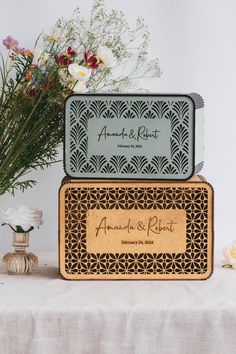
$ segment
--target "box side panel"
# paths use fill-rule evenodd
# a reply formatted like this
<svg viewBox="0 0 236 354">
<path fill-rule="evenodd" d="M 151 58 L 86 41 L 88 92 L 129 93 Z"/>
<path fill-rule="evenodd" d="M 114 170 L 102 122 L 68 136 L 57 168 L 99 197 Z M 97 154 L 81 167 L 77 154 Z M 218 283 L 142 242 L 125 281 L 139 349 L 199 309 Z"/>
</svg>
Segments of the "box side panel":
<svg viewBox="0 0 236 354">
<path fill-rule="evenodd" d="M 58 208 L 58 238 L 59 246 L 58 244 L 59 254 L 59 272 L 63 279 L 70 280 L 73 278 L 65 271 L 65 262 L 66 264 L 65 255 L 65 245 L 66 241 L 65 234 L 65 195 L 66 191 L 70 184 L 70 182 L 63 179 L 62 182 L 61 186 L 59 190 L 59 194 L 58 199 L 59 199 Z"/>
<path fill-rule="evenodd" d="M 201 108 L 196 110 L 195 115 L 195 173 L 198 173 L 203 168 L 204 160 L 204 108 Z"/>
</svg>

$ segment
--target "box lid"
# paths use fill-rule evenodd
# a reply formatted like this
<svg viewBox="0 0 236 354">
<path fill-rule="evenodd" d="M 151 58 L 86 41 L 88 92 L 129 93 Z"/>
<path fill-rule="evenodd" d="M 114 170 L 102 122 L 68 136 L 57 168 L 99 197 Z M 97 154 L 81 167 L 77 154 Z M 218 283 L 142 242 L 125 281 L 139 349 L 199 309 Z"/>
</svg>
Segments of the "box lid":
<svg viewBox="0 0 236 354">
<path fill-rule="evenodd" d="M 72 95 L 67 99 L 65 109 L 65 137 L 64 160 L 65 171 L 71 178 L 112 178 L 125 179 L 129 178 L 146 179 L 165 179 L 186 180 L 194 174 L 195 166 L 195 152 L 196 148 L 195 129 L 196 110 L 203 108 L 203 101 L 198 94 L 181 95 L 133 94 L 118 95 L 114 94 L 88 94 L 86 95 Z"/>
</svg>

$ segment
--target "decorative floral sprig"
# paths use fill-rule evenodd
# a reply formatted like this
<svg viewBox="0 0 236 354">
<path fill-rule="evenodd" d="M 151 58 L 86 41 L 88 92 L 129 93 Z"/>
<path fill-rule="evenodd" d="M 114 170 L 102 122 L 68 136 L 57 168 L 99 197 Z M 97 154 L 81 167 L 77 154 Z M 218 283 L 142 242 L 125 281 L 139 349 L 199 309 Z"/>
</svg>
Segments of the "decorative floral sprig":
<svg viewBox="0 0 236 354">
<path fill-rule="evenodd" d="M 43 222 L 42 215 L 43 217 L 42 211 L 24 206 L 19 206 L 16 208 L 10 208 L 2 212 L 3 225 L 9 225 L 10 228 L 15 232 L 28 232 L 32 231 L 35 227 L 39 228 L 40 224 L 41 226 Z"/>
<path fill-rule="evenodd" d="M 8 35 L 2 42 L 8 52 L 5 58 L 0 52 L 0 195 L 8 191 L 13 192 L 17 189 L 24 191 L 27 187 L 32 187 L 36 182 L 30 179 L 24 179 L 25 175 L 38 168 L 43 169 L 57 161 L 58 145 L 62 142 L 63 132 L 63 107 L 65 98 L 73 92 L 77 94 L 95 92 L 125 92 L 144 89 L 138 87 L 138 80 L 147 77 L 160 77 L 161 73 L 158 59 L 148 61 L 148 48 L 150 35 L 143 19 L 138 18 L 134 29 L 130 27 L 123 13 L 117 10 L 106 11 L 103 0 L 94 0 L 91 15 L 88 21 L 81 16 L 78 8 L 71 20 L 59 19 L 50 31 L 40 36 L 32 49 L 22 48 L 17 40 Z"/>
<path fill-rule="evenodd" d="M 6 37 L 3 41 L 4 47 L 5 45 L 7 49 L 11 49 L 16 50 L 18 49 L 18 44 L 19 44 L 17 40 L 13 38 L 10 35 Z"/>
<path fill-rule="evenodd" d="M 223 267 L 227 267 L 236 270 L 236 240 L 231 244 L 232 245 L 223 249 L 224 258 L 225 258 L 223 262 Z"/>
</svg>

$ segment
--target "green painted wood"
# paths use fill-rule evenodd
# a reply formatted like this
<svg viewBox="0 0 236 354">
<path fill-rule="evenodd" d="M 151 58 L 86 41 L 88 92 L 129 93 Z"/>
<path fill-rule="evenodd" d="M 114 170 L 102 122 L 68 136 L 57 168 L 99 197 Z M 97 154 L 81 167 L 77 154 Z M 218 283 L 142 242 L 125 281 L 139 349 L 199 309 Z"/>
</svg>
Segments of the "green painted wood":
<svg viewBox="0 0 236 354">
<path fill-rule="evenodd" d="M 204 117 L 203 110 L 203 101 L 198 94 L 182 95 L 126 94 L 122 95 L 108 94 L 88 94 L 86 95 L 73 95 L 68 98 L 65 105 L 65 131 L 64 164 L 66 174 L 73 178 L 158 179 L 167 179 L 184 180 L 190 178 L 203 164 L 203 121 Z"/>
</svg>

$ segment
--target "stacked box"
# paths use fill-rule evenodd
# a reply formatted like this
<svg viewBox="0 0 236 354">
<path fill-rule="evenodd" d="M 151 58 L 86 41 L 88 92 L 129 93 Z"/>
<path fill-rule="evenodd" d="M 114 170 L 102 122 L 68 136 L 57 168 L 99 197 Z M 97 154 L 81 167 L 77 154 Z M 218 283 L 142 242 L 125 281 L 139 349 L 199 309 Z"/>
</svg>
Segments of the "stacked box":
<svg viewBox="0 0 236 354">
<path fill-rule="evenodd" d="M 202 177 L 196 176 L 203 166 L 203 131 L 204 109 L 203 99 L 197 94 L 179 95 L 130 94 L 125 95 L 95 94 L 69 96 L 65 106 L 65 125 L 64 168 L 68 177 L 63 180 L 59 195 L 59 226 L 60 272 L 65 279 L 206 279 L 211 275 L 213 268 L 213 189 Z"/>
</svg>

